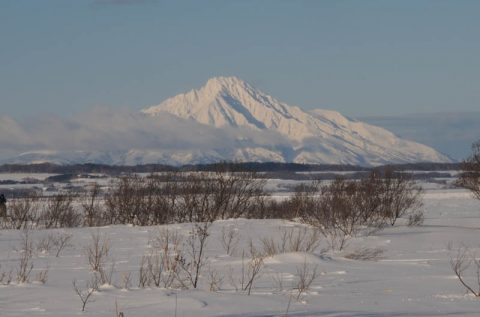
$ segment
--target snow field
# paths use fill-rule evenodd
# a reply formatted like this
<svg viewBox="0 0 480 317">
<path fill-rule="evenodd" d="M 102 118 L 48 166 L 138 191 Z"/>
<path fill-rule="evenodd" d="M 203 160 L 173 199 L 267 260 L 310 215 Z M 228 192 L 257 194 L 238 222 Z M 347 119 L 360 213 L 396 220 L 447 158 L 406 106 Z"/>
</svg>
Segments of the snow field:
<svg viewBox="0 0 480 317">
<path fill-rule="evenodd" d="M 477 316 L 480 302 L 463 289 L 450 268 L 451 247 L 464 245 L 478 251 L 478 235 L 480 231 L 480 203 L 463 190 L 428 190 L 424 196 L 425 222 L 421 227 L 406 227 L 403 222 L 370 236 L 352 238 L 344 251 L 324 251 L 328 243 L 322 236 L 317 247 L 312 253 L 288 252 L 266 257 L 258 279 L 254 284 L 251 295 L 236 290 L 241 279 L 242 263 L 249 261 L 250 239 L 257 250 L 263 250 L 262 239 L 270 239 L 279 245 L 283 231 L 302 231 L 305 225 L 281 220 L 256 220 L 240 219 L 217 221 L 211 226 L 207 244 L 207 263 L 202 272 L 199 288 L 195 290 L 162 289 L 153 287 L 138 288 L 138 272 L 142 256 L 149 253 L 149 242 L 166 226 L 148 227 L 117 226 L 29 231 L 35 245 L 45 236 L 64 233 L 73 235 L 70 242 L 57 259 L 54 253 L 35 250 L 30 283 L 16 284 L 15 277 L 22 239 L 21 231 L 6 230 L 0 231 L 0 272 L 13 269 L 13 284 L 0 286 L 0 316 L 115 316 L 115 305 L 128 316 L 285 316 L 288 308 L 288 316 Z M 102 285 L 92 296 L 85 312 L 81 313 L 81 302 L 71 286 L 74 278 L 81 288 L 92 274 L 84 251 L 91 242 L 91 235 L 97 233 L 109 239 L 111 248 L 105 267 L 115 262 L 113 286 Z M 297 300 L 294 288 L 298 281 L 298 271 L 305 264 L 311 271 L 316 267 L 317 276 L 308 291 Z M 218 291 L 208 291 L 208 271 L 215 271 L 223 280 Z M 228 255 L 222 243 L 223 232 L 236 232 L 233 251 Z M 169 229 L 186 238 L 193 227 L 189 224 L 168 225 Z M 353 259 L 352 254 L 362 250 L 377 250 L 377 254 L 368 260 Z M 49 267 L 48 281 L 44 284 L 35 281 L 35 275 Z M 122 276 L 129 273 L 132 277 L 132 285 L 127 289 L 122 289 Z"/>
</svg>

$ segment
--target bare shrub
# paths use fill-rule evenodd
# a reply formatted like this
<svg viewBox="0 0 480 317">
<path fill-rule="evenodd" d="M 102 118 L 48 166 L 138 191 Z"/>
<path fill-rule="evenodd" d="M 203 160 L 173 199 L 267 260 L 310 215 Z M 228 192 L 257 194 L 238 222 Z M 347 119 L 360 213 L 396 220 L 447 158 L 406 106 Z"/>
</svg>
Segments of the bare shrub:
<svg viewBox="0 0 480 317">
<path fill-rule="evenodd" d="M 463 161 L 462 168 L 462 172 L 458 180 L 458 184 L 471 191 L 475 198 L 480 200 L 480 141 L 478 141 L 472 145 L 472 152 L 468 158 Z"/>
<path fill-rule="evenodd" d="M 53 245 L 53 239 L 52 241 L 53 236 L 52 235 L 48 235 L 41 238 L 38 242 L 36 246 L 37 251 L 44 254 L 49 253 Z"/>
<path fill-rule="evenodd" d="M 99 232 L 91 235 L 91 243 L 86 249 L 86 255 L 92 271 L 96 272 L 100 272 L 104 267 L 106 260 L 109 255 L 110 251 L 110 243 L 109 239 L 105 236 L 102 237 Z"/>
<path fill-rule="evenodd" d="M 179 266 L 184 273 L 192 288 L 197 288 L 199 279 L 203 268 L 207 262 L 207 258 L 205 254 L 205 250 L 207 245 L 207 239 L 209 235 L 209 229 L 211 224 L 207 222 L 203 223 L 196 223 L 192 225 L 192 229 L 188 238 L 184 244 L 183 250 L 185 251 L 186 256 L 182 255 L 178 258 Z"/>
<path fill-rule="evenodd" d="M 407 225 L 410 226 L 421 226 L 423 223 L 425 219 L 423 211 L 419 210 L 417 210 L 409 215 L 408 217 L 408 221 Z"/>
<path fill-rule="evenodd" d="M 393 226 L 398 218 L 402 217 L 408 213 L 419 209 L 423 204 L 421 199 L 422 191 L 421 187 L 417 185 L 411 175 L 403 173 L 396 173 L 391 169 L 386 169 L 384 172 L 382 187 L 380 192 L 382 200 L 382 208 L 383 213 L 390 223 Z"/>
<path fill-rule="evenodd" d="M 255 216 L 257 202 L 256 198 L 264 196 L 265 194 L 264 190 L 265 180 L 260 178 L 255 173 L 241 172 L 228 172 L 219 170 L 214 177 L 214 191 L 212 191 L 214 203 L 214 212 L 216 215 L 216 219 L 220 219 L 237 218 L 246 215 L 246 212 L 250 211 L 250 216 Z"/>
<path fill-rule="evenodd" d="M 45 268 L 45 269 L 38 272 L 35 277 L 35 281 L 40 282 L 38 283 L 44 284 L 46 283 L 48 279 L 49 267 Z"/>
<path fill-rule="evenodd" d="M 232 268 L 228 276 L 231 284 L 234 286 L 237 291 L 239 290 L 246 291 L 248 296 L 250 294 L 255 282 L 260 276 L 260 273 L 264 265 L 264 255 L 256 250 L 251 240 L 250 243 L 250 258 L 247 263 L 245 263 L 246 259 L 245 255 L 245 251 L 242 251 L 241 272 L 238 282 L 233 279 L 234 273 Z"/>
<path fill-rule="evenodd" d="M 139 268 L 139 272 L 138 287 L 141 288 L 149 287 L 152 283 L 152 279 L 149 270 L 149 264 L 146 256 L 142 256 Z"/>
<path fill-rule="evenodd" d="M 139 287 L 142 288 L 152 286 L 158 287 L 162 286 L 168 288 L 172 287 L 176 280 L 183 287 L 187 287 L 184 280 L 180 275 L 180 272 L 185 262 L 183 254 L 180 248 L 181 238 L 176 231 L 165 229 L 159 231 L 150 238 L 149 243 L 151 250 L 147 255 L 142 256 L 139 269 Z"/>
<path fill-rule="evenodd" d="M 378 248 L 359 248 L 350 253 L 346 254 L 345 257 L 346 258 L 354 260 L 369 261 L 376 261 L 380 259 L 385 251 L 384 249 Z"/>
<path fill-rule="evenodd" d="M 243 288 L 244 291 L 247 291 L 247 295 L 250 295 L 255 282 L 258 279 L 260 272 L 264 265 L 264 257 L 258 254 L 254 254 L 250 260 L 247 265 L 246 277 L 245 281 L 246 281 Z"/>
<path fill-rule="evenodd" d="M 465 289 L 476 297 L 480 297 L 480 260 L 469 249 L 465 247 L 460 247 L 457 251 L 455 256 L 451 257 L 450 262 L 452 269 L 459 281 Z M 470 272 L 473 277 L 466 277 L 465 274 Z"/>
<path fill-rule="evenodd" d="M 36 246 L 37 251 L 45 254 L 49 253 L 53 249 L 56 257 L 59 257 L 64 248 L 71 246 L 70 241 L 73 236 L 72 234 L 64 233 L 59 233 L 55 234 L 50 234 L 41 238 Z"/>
<path fill-rule="evenodd" d="M 28 230 L 24 230 L 22 236 L 22 242 L 20 251 L 21 255 L 18 265 L 16 275 L 16 279 L 18 284 L 24 283 L 28 283 L 30 279 L 30 275 L 32 270 L 34 266 L 32 258 L 33 258 L 33 251 L 34 245 L 30 238 L 30 234 Z"/>
<path fill-rule="evenodd" d="M 296 271 L 296 277 L 297 281 L 295 287 L 297 294 L 296 299 L 299 300 L 303 294 L 309 290 L 312 284 L 315 280 L 317 276 L 317 270 L 318 266 L 314 266 L 308 265 L 306 256 L 303 263 L 301 266 L 297 266 Z"/>
<path fill-rule="evenodd" d="M 330 183 L 318 186 L 318 193 L 314 196 L 302 195 L 295 198 L 304 201 L 296 203 L 300 206 L 304 206 L 300 212 L 304 221 L 318 228 L 329 241 L 332 249 L 342 250 L 350 238 L 362 234 L 372 234 L 371 228 L 380 229 L 387 223 L 394 225 L 397 219 L 409 213 L 418 211 L 422 204 L 421 196 L 422 190 L 415 182 L 411 175 L 403 173 L 395 173 L 392 168 L 387 168 L 382 171 L 372 171 L 368 177 L 360 181 L 346 180 L 340 177 Z"/>
<path fill-rule="evenodd" d="M 271 237 L 269 238 L 262 238 L 261 241 L 263 249 L 264 254 L 267 256 L 271 257 L 279 253 L 280 253 L 278 247 L 277 249 L 277 244 L 275 239 Z"/>
<path fill-rule="evenodd" d="M 1 264 L 0 266 L 0 285 L 10 285 L 12 281 L 12 276 L 13 270 L 7 271 L 5 271 L 1 270 Z"/>
<path fill-rule="evenodd" d="M 217 219 L 236 218 L 249 215 L 255 216 L 259 202 L 265 194 L 263 188 L 265 181 L 258 178 L 252 173 L 231 173 L 223 171 L 213 173 L 168 173 L 161 175 L 153 174 L 144 178 L 137 176 L 123 177 L 115 183 L 105 197 L 107 223 L 116 223 L 144 225 L 153 225 L 177 222 L 211 222 Z"/>
<path fill-rule="evenodd" d="M 112 185 L 110 190 L 105 197 L 105 222 L 110 223 L 145 225 L 155 225 L 171 223 L 175 220 L 176 212 L 180 209 L 177 207 L 180 197 L 180 190 L 178 189 L 181 183 L 176 173 L 169 173 L 161 176 L 153 174 L 144 178 L 135 175 L 121 178 Z"/>
<path fill-rule="evenodd" d="M 121 284 L 122 289 L 129 290 L 131 286 L 132 282 L 132 276 L 131 272 L 124 272 L 121 274 L 122 282 L 122 286 Z"/>
<path fill-rule="evenodd" d="M 73 288 L 75 292 L 79 297 L 81 301 L 82 305 L 82 312 L 84 312 L 87 304 L 89 301 L 91 296 L 96 290 L 96 288 L 92 287 L 92 281 L 87 281 L 84 288 L 80 288 L 77 284 L 77 280 L 75 278 L 72 282 Z"/>
<path fill-rule="evenodd" d="M 11 223 L 10 224 L 13 229 L 24 229 L 33 227 L 38 221 L 39 200 L 36 195 L 32 195 L 25 198 L 11 200 L 9 206 L 9 210 Z"/>
<path fill-rule="evenodd" d="M 113 184 L 111 192 L 108 193 L 105 198 L 105 203 L 107 211 L 107 222 L 113 224 L 136 224 L 141 206 L 142 202 L 142 198 L 140 194 L 141 191 L 142 179 L 136 175 L 132 177 L 123 177 Z"/>
<path fill-rule="evenodd" d="M 218 271 L 211 267 L 209 267 L 208 272 L 208 283 L 209 291 L 214 292 L 218 291 L 221 289 L 224 278 Z"/>
<path fill-rule="evenodd" d="M 237 230 L 235 228 L 231 227 L 227 231 L 225 227 L 223 227 L 221 233 L 221 242 L 226 254 L 231 255 L 233 255 L 235 252 L 239 242 L 239 234 Z"/>
<path fill-rule="evenodd" d="M 182 240 L 179 234 L 175 231 L 165 229 L 160 231 L 159 231 L 157 235 L 150 239 L 150 244 L 155 252 L 160 256 L 160 261 L 162 272 L 162 281 L 163 287 L 167 288 L 172 287 L 176 279 L 180 279 L 180 285 L 185 285 L 179 274 L 180 268 L 180 262 L 183 257 L 181 247 Z"/>
<path fill-rule="evenodd" d="M 114 262 L 112 262 L 107 270 L 103 266 L 101 267 L 100 268 L 98 273 L 99 277 L 99 282 L 103 285 L 113 285 L 113 276 L 115 272 L 115 267 L 116 263 Z"/>
<path fill-rule="evenodd" d="M 329 240 L 331 248 L 341 250 L 345 247 L 347 240 L 358 233 L 361 228 L 363 221 L 362 215 L 359 209 L 355 207 L 355 199 L 357 195 L 357 183 L 339 178 L 329 184 L 320 186 L 320 196 L 313 198 L 313 205 L 308 209 L 304 211 L 303 220 L 319 229 L 322 234 Z"/>
<path fill-rule="evenodd" d="M 153 285 L 160 288 L 162 280 L 162 275 L 164 268 L 164 262 L 162 256 L 158 252 L 152 251 L 151 253 L 142 257 L 139 270 L 139 287 L 143 288 Z"/>
<path fill-rule="evenodd" d="M 285 288 L 285 286 L 284 273 L 280 272 L 276 272 L 272 277 L 272 282 L 273 282 L 275 286 L 277 291 L 282 292 Z"/>
<path fill-rule="evenodd" d="M 96 226 L 100 226 L 104 224 L 104 218 L 102 205 L 100 204 L 101 192 L 101 188 L 96 182 L 85 194 L 83 198 L 83 202 L 81 205 L 83 212 L 84 217 L 83 221 L 83 225 L 90 227 Z"/>
<path fill-rule="evenodd" d="M 71 246 L 70 241 L 71 240 L 73 236 L 72 234 L 64 233 L 60 233 L 52 237 L 52 242 L 53 246 L 55 249 L 55 257 L 59 257 L 62 251 L 67 247 Z"/>
<path fill-rule="evenodd" d="M 81 224 L 81 220 L 80 215 L 76 212 L 73 206 L 73 201 L 74 197 L 69 194 L 57 194 L 47 198 L 43 206 L 43 210 L 41 215 L 41 219 L 43 220 L 45 228 L 75 227 Z"/>
<path fill-rule="evenodd" d="M 262 238 L 261 241 L 263 248 L 263 253 L 268 256 L 272 256 L 279 253 L 300 252 L 312 253 L 318 248 L 320 240 L 320 231 L 315 228 L 311 229 L 309 228 L 304 227 L 300 228 L 280 228 L 280 239 L 268 238 Z"/>
</svg>

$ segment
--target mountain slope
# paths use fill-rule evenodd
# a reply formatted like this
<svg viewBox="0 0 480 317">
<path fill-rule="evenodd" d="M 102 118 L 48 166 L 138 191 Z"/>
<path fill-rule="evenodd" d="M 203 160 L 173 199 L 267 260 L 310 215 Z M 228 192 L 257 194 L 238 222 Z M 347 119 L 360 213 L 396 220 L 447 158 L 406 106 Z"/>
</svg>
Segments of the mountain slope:
<svg viewBox="0 0 480 317">
<path fill-rule="evenodd" d="M 349 119 L 334 111 L 318 109 L 307 113 L 298 107 L 290 106 L 256 89 L 247 83 L 235 77 L 218 77 L 210 79 L 204 87 L 168 99 L 159 105 L 133 113 L 127 110 L 98 108 L 67 118 L 49 116 L 37 117 L 21 122 L 0 115 L 0 163 L 56 162 L 62 164 L 85 163 L 97 163 L 127 165 L 155 163 L 177 165 L 227 161 L 284 162 L 363 165 L 376 165 L 392 163 L 426 162 L 449 162 L 449 158 L 424 145 L 399 138 L 385 129 Z"/>
<path fill-rule="evenodd" d="M 438 162 L 448 162 L 449 158 L 424 145 L 401 139 L 385 129 L 348 119 L 337 112 L 319 109 L 308 113 L 297 107 L 290 106 L 256 89 L 247 83 L 235 77 L 219 77 L 210 79 L 204 87 L 168 99 L 159 105 L 145 109 L 141 112 L 151 116 L 160 116 L 164 113 L 172 114 L 178 117 L 221 129 L 236 127 L 240 127 L 257 131 L 273 131 L 282 135 L 292 143 L 291 155 L 284 160 L 302 163 L 335 163 L 373 165 L 391 163 L 427 161 Z"/>
</svg>

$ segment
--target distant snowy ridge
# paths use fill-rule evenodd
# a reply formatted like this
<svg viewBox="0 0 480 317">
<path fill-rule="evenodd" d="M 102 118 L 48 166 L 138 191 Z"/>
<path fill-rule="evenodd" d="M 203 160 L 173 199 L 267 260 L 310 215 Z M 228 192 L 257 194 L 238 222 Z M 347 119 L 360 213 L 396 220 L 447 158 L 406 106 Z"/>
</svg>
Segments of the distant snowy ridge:
<svg viewBox="0 0 480 317">
<path fill-rule="evenodd" d="M 172 114 L 178 117 L 221 129 L 228 127 L 241 127 L 258 131 L 274 131 L 286 137 L 293 144 L 288 158 L 279 151 L 276 161 L 291 161 L 299 163 L 318 163 L 374 165 L 390 163 L 419 162 L 423 161 L 436 162 L 450 162 L 449 158 L 430 147 L 414 142 L 401 139 L 385 129 L 349 119 L 334 111 L 318 109 L 307 113 L 298 107 L 290 106 L 256 89 L 249 84 L 235 77 L 217 77 L 209 80 L 205 86 L 198 90 L 193 90 L 168 99 L 159 105 L 146 108 L 141 112 L 153 116 L 160 116 L 164 113 Z"/>
<path fill-rule="evenodd" d="M 288 105 L 260 91 L 249 84 L 235 77 L 217 77 L 209 80 L 204 87 L 168 99 L 158 105 L 136 112 L 126 110 L 98 108 L 67 118 L 40 116 L 28 121 L 17 121 L 0 114 L 0 163 L 28 163 L 51 162 L 62 164 L 88 163 L 126 165 L 148 164 L 153 163 L 174 165 L 211 163 L 220 161 L 287 162 L 319 164 L 346 164 L 370 166 L 393 163 L 432 162 L 450 162 L 449 158 L 430 147 L 402 139 L 382 128 L 349 119 L 334 111 L 319 109 L 307 112 L 298 107 Z"/>
</svg>

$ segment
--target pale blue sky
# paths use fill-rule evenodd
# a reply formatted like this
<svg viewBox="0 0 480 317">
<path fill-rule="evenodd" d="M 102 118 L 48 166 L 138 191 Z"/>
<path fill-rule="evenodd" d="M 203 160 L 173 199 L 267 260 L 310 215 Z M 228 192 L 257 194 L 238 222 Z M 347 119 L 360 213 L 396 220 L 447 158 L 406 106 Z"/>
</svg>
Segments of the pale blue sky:
<svg viewBox="0 0 480 317">
<path fill-rule="evenodd" d="M 66 116 L 100 105 L 137 109 L 156 104 L 173 95 L 200 86 L 210 77 L 218 75 L 236 75 L 283 101 L 307 109 L 320 107 L 334 109 L 351 116 L 390 115 L 420 112 L 463 111 L 480 111 L 480 1 L 442 0 L 354 1 L 296 1 L 240 0 L 236 1 L 88 0 L 0 0 L 0 114 L 17 118 L 44 112 Z"/>
</svg>

